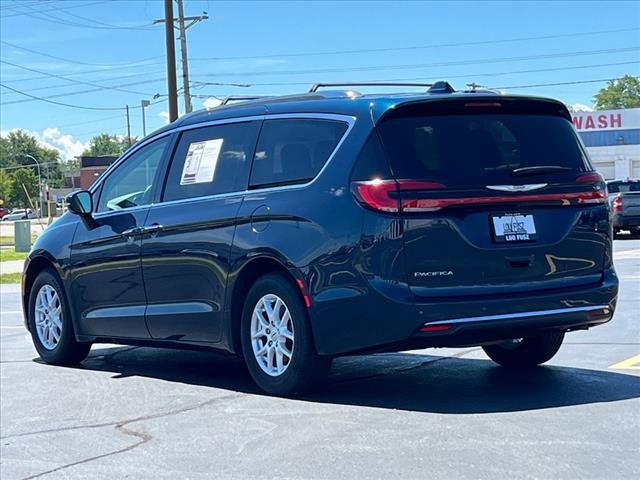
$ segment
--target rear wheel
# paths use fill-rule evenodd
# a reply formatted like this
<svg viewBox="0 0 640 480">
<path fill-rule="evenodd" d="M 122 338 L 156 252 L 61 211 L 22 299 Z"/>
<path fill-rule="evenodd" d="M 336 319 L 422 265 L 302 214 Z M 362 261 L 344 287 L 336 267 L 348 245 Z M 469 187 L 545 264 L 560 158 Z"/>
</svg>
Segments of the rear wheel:
<svg viewBox="0 0 640 480">
<path fill-rule="evenodd" d="M 30 291 L 28 315 L 29 328 L 36 349 L 41 358 L 47 363 L 64 365 L 77 363 L 85 359 L 91 349 L 91 344 L 77 342 L 63 286 L 57 275 L 52 270 L 43 270 L 36 278 Z"/>
<path fill-rule="evenodd" d="M 554 331 L 549 331 L 499 344 L 489 345 L 482 347 L 486 354 L 495 362 L 506 367 L 530 367 L 541 364 L 551 359 L 559 350 L 564 338 L 564 332 Z"/>
<path fill-rule="evenodd" d="M 326 374 L 330 363 L 330 358 L 320 356 L 316 353 L 307 312 L 298 292 L 288 278 L 280 274 L 268 274 L 258 279 L 249 292 L 246 298 L 241 319 L 241 342 L 245 362 L 252 377 L 259 387 L 270 394 L 287 395 L 303 390 L 313 384 Z"/>
</svg>

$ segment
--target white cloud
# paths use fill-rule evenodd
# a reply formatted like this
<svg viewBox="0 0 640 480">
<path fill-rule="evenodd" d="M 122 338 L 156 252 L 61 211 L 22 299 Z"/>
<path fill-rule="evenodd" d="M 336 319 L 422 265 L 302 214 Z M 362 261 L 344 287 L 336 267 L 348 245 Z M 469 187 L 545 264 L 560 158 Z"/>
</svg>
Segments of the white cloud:
<svg viewBox="0 0 640 480">
<path fill-rule="evenodd" d="M 575 104 L 568 105 L 569 110 L 572 112 L 592 112 L 595 110 L 592 106 L 579 103 L 575 103 Z"/>
<path fill-rule="evenodd" d="M 60 154 L 60 160 L 66 161 L 80 155 L 89 145 L 89 143 L 84 143 L 69 134 L 64 134 L 56 127 L 51 127 L 45 129 L 41 132 L 27 130 L 18 128 L 0 131 L 0 136 L 6 137 L 10 132 L 21 131 L 36 138 L 39 144 L 44 147 L 57 150 Z"/>
<path fill-rule="evenodd" d="M 207 109 L 215 108 L 221 104 L 221 100 L 217 98 L 211 97 L 207 98 L 203 101 L 203 107 Z"/>
<path fill-rule="evenodd" d="M 158 114 L 163 120 L 165 124 L 171 123 L 169 121 L 169 112 L 165 111 L 163 111 Z"/>
</svg>

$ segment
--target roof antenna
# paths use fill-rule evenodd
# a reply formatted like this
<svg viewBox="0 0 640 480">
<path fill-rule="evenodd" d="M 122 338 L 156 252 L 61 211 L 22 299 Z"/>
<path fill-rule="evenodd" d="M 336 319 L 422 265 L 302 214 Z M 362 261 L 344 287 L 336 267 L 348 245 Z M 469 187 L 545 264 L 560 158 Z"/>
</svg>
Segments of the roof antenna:
<svg viewBox="0 0 640 480">
<path fill-rule="evenodd" d="M 477 88 L 489 88 L 487 87 L 473 82 L 465 84 L 467 87 L 471 88 L 471 93 L 476 92 Z"/>
</svg>

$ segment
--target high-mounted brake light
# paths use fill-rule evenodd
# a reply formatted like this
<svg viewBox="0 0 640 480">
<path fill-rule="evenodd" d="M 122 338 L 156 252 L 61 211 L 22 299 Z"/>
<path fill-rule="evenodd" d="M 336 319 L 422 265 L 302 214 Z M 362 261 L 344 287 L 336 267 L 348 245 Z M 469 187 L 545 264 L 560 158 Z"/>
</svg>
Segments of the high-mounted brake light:
<svg viewBox="0 0 640 480">
<path fill-rule="evenodd" d="M 436 332 L 445 331 L 449 330 L 453 328 L 453 325 L 447 324 L 439 324 L 429 325 L 427 324 L 420 328 L 421 333 L 422 332 Z"/>
<path fill-rule="evenodd" d="M 472 102 L 466 103 L 465 102 L 464 107 L 477 107 L 479 108 L 484 107 L 502 107 L 502 104 L 498 102 L 477 102 Z"/>
</svg>

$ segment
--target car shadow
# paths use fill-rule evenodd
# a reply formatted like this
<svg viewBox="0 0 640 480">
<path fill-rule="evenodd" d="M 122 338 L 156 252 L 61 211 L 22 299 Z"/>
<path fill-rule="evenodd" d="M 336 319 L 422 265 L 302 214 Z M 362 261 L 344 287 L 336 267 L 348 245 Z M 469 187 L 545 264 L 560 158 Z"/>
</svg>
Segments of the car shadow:
<svg viewBox="0 0 640 480">
<path fill-rule="evenodd" d="M 523 370 L 512 370 L 498 366 L 489 360 L 445 357 L 408 353 L 391 353 L 340 358 L 335 360 L 327 380 L 314 391 L 294 397 L 298 400 L 313 402 L 426 412 L 456 414 L 471 414 L 522 411 L 625 400 L 640 397 L 640 377 L 615 372 L 556 366 L 545 366 Z M 254 394 L 263 394 L 253 382 L 241 360 L 213 353 L 134 347 L 94 348 L 89 357 L 76 368 L 115 373 L 114 379 L 135 376 L 161 379 L 166 381 L 212 387 Z"/>
</svg>

